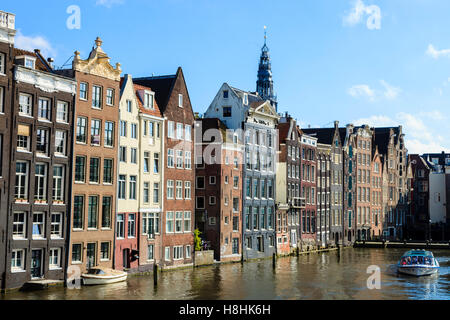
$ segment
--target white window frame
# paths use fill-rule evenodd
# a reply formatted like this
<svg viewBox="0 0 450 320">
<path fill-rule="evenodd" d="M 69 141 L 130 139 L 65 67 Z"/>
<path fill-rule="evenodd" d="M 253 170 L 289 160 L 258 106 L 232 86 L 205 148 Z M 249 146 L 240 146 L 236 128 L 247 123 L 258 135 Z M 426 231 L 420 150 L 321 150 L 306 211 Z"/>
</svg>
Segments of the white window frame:
<svg viewBox="0 0 450 320">
<path fill-rule="evenodd" d="M 184 181 L 178 180 L 176 182 L 176 199 L 179 200 L 183 200 L 183 182 Z"/>
<path fill-rule="evenodd" d="M 184 196 L 186 200 L 191 200 L 191 182 L 189 181 L 185 181 L 184 186 L 185 190 L 184 188 Z"/>
<path fill-rule="evenodd" d="M 63 231 L 63 213 L 59 212 L 54 212 L 52 213 L 51 214 L 51 222 L 50 235 L 51 239 L 62 239 Z M 59 216 L 59 220 L 58 222 L 54 222 L 53 219 L 53 217 Z M 57 227 L 59 230 L 58 234 L 54 232 L 54 226 L 58 226 Z"/>
<path fill-rule="evenodd" d="M 64 165 L 55 165 L 53 168 L 53 183 L 52 190 L 53 188 L 52 196 L 53 202 L 59 201 L 63 203 L 64 203 L 65 187 L 64 189 L 65 175 L 65 169 Z M 61 168 L 61 176 L 56 176 L 55 173 L 55 168 Z M 59 180 L 61 186 L 60 191 L 58 187 L 57 188 L 58 182 Z M 56 195 L 60 193 L 60 196 Z"/>
<path fill-rule="evenodd" d="M 30 94 L 23 93 L 19 93 L 19 115 L 32 116 L 32 108 L 33 104 L 32 97 Z M 24 98 L 28 99 L 26 104 L 22 104 Z M 23 107 L 27 108 L 27 112 L 23 112 Z"/>
<path fill-rule="evenodd" d="M 175 261 L 179 260 L 183 260 L 183 246 L 174 246 L 173 249 L 173 260 Z"/>
<path fill-rule="evenodd" d="M 107 88 L 106 101 L 106 105 L 111 106 L 115 105 L 114 104 L 115 96 L 115 90 L 111 88 Z M 111 100 L 111 102 L 108 101 Z"/>
<path fill-rule="evenodd" d="M 56 270 L 61 269 L 61 248 L 51 248 L 49 251 L 49 269 L 52 270 Z M 54 263 L 52 263 L 55 258 L 55 252 L 56 254 L 56 264 Z"/>
<path fill-rule="evenodd" d="M 4 87 L 0 86 L 0 113 L 4 113 Z"/>
<path fill-rule="evenodd" d="M 168 138 L 174 139 L 175 137 L 175 123 L 172 121 L 168 121 Z"/>
<path fill-rule="evenodd" d="M 176 150 L 176 168 L 179 169 L 183 169 L 183 150 Z"/>
<path fill-rule="evenodd" d="M 165 261 L 171 261 L 170 247 L 165 247 Z"/>
<path fill-rule="evenodd" d="M 25 264 L 24 266 L 25 258 L 25 250 L 23 249 L 14 249 L 12 250 L 11 259 L 11 271 L 12 273 L 21 272 L 25 272 Z M 17 259 L 17 255 L 20 251 L 20 260 Z M 17 261 L 20 261 L 20 266 L 18 267 Z"/>
<path fill-rule="evenodd" d="M 175 227 L 174 220 L 175 216 L 173 211 L 167 211 L 166 214 L 166 233 L 174 233 L 175 229 Z M 168 227 L 170 226 L 171 228 Z"/>
<path fill-rule="evenodd" d="M 176 126 L 176 139 L 181 140 L 183 140 L 184 134 L 184 128 L 183 123 L 177 123 Z"/>
<path fill-rule="evenodd" d="M 185 125 L 185 131 L 184 136 L 185 134 L 185 140 L 188 141 L 192 141 L 192 126 L 190 125 Z"/>
<path fill-rule="evenodd" d="M 6 57 L 4 53 L 0 53 L 0 73 L 1 75 L 5 75 L 6 68 L 5 67 L 5 62 L 6 58 L 4 57 Z"/>
<path fill-rule="evenodd" d="M 34 200 L 37 201 L 48 201 L 47 189 L 48 171 L 48 165 L 45 163 L 38 163 L 37 162 L 36 167 L 39 165 L 44 167 L 44 173 L 38 175 L 36 172 L 35 177 L 35 183 L 39 183 L 39 187 L 41 185 L 38 181 L 39 178 L 43 179 L 43 184 L 42 188 L 43 190 L 43 194 L 37 194 L 38 190 L 40 189 L 35 187 L 35 191 Z"/>
<path fill-rule="evenodd" d="M 27 231 L 27 216 L 25 212 L 14 212 L 13 215 L 13 239 L 19 239 L 21 240 L 26 239 Z M 18 228 L 15 226 L 19 226 L 22 225 L 22 231 L 21 233 L 17 233 L 14 229 Z M 16 222 L 16 215 L 18 216 L 22 215 L 23 217 L 23 221 L 20 221 Z"/>
<path fill-rule="evenodd" d="M 66 123 L 68 123 L 68 116 L 69 104 L 66 102 L 57 100 L 56 120 L 57 122 Z"/>
<path fill-rule="evenodd" d="M 192 213 L 189 211 L 185 211 L 184 214 L 183 220 L 184 224 L 183 229 L 184 227 L 184 233 L 188 233 L 192 232 Z"/>
<path fill-rule="evenodd" d="M 175 196 L 175 190 L 174 180 L 167 180 L 167 199 L 173 200 Z"/>
<path fill-rule="evenodd" d="M 51 110 L 52 108 L 51 101 L 49 98 L 39 97 L 38 100 L 38 119 L 42 121 L 42 120 L 46 121 L 50 121 L 51 117 Z M 47 117 L 42 117 L 39 115 L 41 108 L 41 101 L 44 102 L 44 101 L 47 102 Z"/>
<path fill-rule="evenodd" d="M 61 130 L 56 130 L 55 133 L 55 154 L 66 157 L 65 156 L 67 155 L 67 131 Z M 59 152 L 57 149 L 59 148 L 59 144 L 62 140 L 62 152 Z M 62 133 L 62 137 L 60 136 Z"/>
<path fill-rule="evenodd" d="M 184 168 L 187 170 L 192 170 L 192 156 L 190 151 L 186 151 L 185 154 L 184 164 Z"/>
<path fill-rule="evenodd" d="M 183 94 L 179 94 L 178 97 L 178 107 L 183 108 Z"/>
</svg>

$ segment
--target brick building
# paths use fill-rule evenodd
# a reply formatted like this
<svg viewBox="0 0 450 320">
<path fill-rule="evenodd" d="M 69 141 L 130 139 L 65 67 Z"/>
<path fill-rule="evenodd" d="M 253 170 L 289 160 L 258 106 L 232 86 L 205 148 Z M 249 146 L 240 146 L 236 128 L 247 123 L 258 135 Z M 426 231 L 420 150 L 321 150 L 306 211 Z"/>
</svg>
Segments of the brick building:
<svg viewBox="0 0 450 320">
<path fill-rule="evenodd" d="M 74 124 L 75 136 L 73 163 L 74 167 L 73 182 L 73 195 L 69 265 L 78 266 L 82 272 L 88 268 L 97 266 L 109 268 L 114 268 L 113 252 L 115 236 L 114 230 L 115 222 L 117 184 L 118 126 L 119 118 L 120 80 L 121 68 L 118 62 L 114 68 L 110 63 L 110 57 L 103 51 L 101 39 L 97 37 L 95 45 L 86 60 L 82 60 L 78 51 L 75 54 L 71 69 L 60 71 L 76 80 L 78 89 Z"/>
<path fill-rule="evenodd" d="M 134 83 L 150 88 L 155 94 L 155 99 L 162 115 L 165 119 L 164 124 L 163 142 L 164 148 L 164 160 L 162 169 L 164 177 L 162 186 L 165 190 L 162 194 L 163 213 L 161 223 L 162 246 L 164 251 L 161 263 L 163 268 L 171 268 L 192 265 L 194 248 L 193 235 L 194 220 L 193 216 L 195 208 L 194 204 L 195 172 L 193 165 L 193 159 L 194 143 L 193 138 L 194 114 L 182 69 L 178 68 L 177 73 L 173 75 L 139 78 L 134 78 Z"/>
<path fill-rule="evenodd" d="M 196 164 L 196 211 L 195 218 L 196 226 L 202 234 L 202 238 L 214 252 L 214 259 L 218 261 L 240 261 L 242 257 L 242 240 L 241 236 L 242 220 L 242 200 L 243 192 L 242 187 L 243 175 L 242 171 L 243 155 L 243 147 L 241 138 L 233 130 L 229 130 L 218 118 L 206 118 L 197 120 L 195 125 L 196 154 L 203 154 L 203 161 Z"/>
</svg>

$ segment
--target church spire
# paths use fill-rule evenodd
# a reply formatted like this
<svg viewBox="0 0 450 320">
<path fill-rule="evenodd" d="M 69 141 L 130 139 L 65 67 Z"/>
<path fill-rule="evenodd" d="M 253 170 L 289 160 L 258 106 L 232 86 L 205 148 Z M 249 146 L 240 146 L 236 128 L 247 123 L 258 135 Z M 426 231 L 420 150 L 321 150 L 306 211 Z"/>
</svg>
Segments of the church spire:
<svg viewBox="0 0 450 320">
<path fill-rule="evenodd" d="M 266 100 L 270 100 L 273 107 L 277 110 L 277 99 L 274 93 L 273 87 L 273 83 L 271 65 L 269 52 L 269 48 L 267 46 L 267 28 L 268 27 L 264 26 L 264 46 L 262 47 L 259 65 L 257 81 L 257 88 L 256 90 L 261 97 Z"/>
</svg>

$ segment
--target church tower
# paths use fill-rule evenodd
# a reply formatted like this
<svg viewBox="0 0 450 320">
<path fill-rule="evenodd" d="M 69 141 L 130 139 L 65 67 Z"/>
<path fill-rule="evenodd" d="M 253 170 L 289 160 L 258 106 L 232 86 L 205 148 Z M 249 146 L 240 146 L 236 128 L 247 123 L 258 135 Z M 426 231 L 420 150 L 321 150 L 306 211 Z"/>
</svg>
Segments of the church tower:
<svg viewBox="0 0 450 320">
<path fill-rule="evenodd" d="M 257 81 L 257 86 L 256 90 L 260 96 L 265 100 L 269 100 L 274 108 L 277 110 L 277 98 L 274 92 L 271 65 L 270 59 L 269 50 L 266 43 L 267 38 L 266 27 L 264 27 L 265 31 L 264 40 L 264 46 L 262 47 L 259 65 Z"/>
</svg>

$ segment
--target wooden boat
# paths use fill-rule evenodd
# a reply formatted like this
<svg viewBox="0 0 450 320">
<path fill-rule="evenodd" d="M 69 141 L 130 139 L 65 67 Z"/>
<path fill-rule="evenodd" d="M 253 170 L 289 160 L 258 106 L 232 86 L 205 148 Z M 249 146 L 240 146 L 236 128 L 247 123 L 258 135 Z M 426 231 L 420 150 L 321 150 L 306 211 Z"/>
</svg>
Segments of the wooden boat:
<svg viewBox="0 0 450 320">
<path fill-rule="evenodd" d="M 438 261 L 434 257 L 433 253 L 429 251 L 421 250 L 410 250 L 403 255 L 397 265 L 398 273 L 415 276 L 423 276 L 432 275 L 437 273 L 440 267 Z"/>
<path fill-rule="evenodd" d="M 127 273 L 122 271 L 110 269 L 102 268 L 93 268 L 89 269 L 87 273 L 81 275 L 84 285 L 99 285 L 110 284 L 119 282 L 126 281 L 127 277 Z"/>
</svg>

